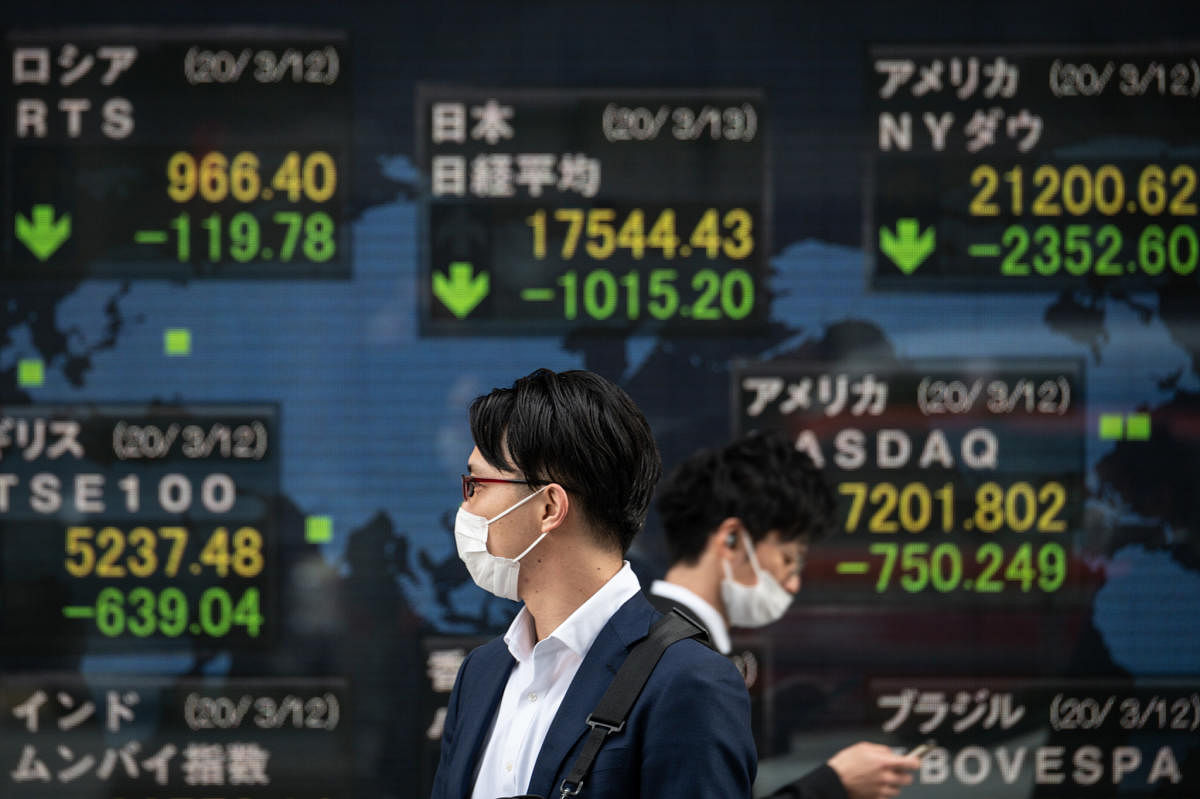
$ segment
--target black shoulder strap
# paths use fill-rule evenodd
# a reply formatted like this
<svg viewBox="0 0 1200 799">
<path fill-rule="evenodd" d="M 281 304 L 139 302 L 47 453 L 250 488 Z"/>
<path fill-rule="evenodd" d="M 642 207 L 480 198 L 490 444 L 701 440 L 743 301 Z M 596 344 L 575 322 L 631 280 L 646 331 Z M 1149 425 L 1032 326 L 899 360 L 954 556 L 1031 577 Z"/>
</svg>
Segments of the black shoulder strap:
<svg viewBox="0 0 1200 799">
<path fill-rule="evenodd" d="M 700 639 L 715 651 L 720 651 L 713 645 L 711 629 L 692 613 L 692 609 L 680 602 L 651 592 L 646 592 L 645 596 L 656 609 L 665 614 L 669 613 L 673 609 L 677 609 L 690 621 L 695 622 L 706 634 Z"/>
<path fill-rule="evenodd" d="M 582 789 L 584 780 L 607 736 L 621 731 L 632 707 L 666 649 L 677 641 L 693 637 L 706 638 L 704 628 L 679 608 L 674 608 L 655 623 L 647 636 L 632 649 L 594 710 L 586 720 L 590 730 L 584 745 L 569 774 L 560 787 L 560 799 L 579 794 Z"/>
</svg>

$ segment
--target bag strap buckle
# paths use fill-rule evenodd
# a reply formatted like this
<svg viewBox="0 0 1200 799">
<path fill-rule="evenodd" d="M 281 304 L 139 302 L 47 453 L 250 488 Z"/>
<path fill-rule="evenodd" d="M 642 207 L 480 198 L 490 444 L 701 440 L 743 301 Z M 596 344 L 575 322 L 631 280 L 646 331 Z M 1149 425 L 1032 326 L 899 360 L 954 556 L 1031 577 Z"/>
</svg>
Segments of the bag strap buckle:
<svg viewBox="0 0 1200 799">
<path fill-rule="evenodd" d="M 622 731 L 626 723 L 623 719 L 617 725 L 594 718 L 594 714 L 589 714 L 585 723 L 594 729 L 605 729 L 606 735 L 610 735 L 618 733 Z"/>
</svg>

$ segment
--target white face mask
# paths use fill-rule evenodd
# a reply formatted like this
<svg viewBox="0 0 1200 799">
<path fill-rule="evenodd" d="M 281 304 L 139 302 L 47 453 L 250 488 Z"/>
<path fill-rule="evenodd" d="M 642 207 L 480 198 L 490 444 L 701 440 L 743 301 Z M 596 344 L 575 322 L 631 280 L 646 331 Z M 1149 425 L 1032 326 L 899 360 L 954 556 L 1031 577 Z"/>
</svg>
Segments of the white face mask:
<svg viewBox="0 0 1200 799">
<path fill-rule="evenodd" d="M 497 596 L 514 601 L 518 600 L 517 586 L 520 560 L 532 550 L 548 533 L 543 533 L 518 556 L 511 559 L 493 555 L 487 549 L 488 526 L 535 497 L 548 486 L 542 488 L 519 501 L 491 519 L 472 513 L 460 506 L 457 513 L 454 530 L 457 550 L 460 558 L 466 566 L 474 582 L 481 588 Z"/>
<path fill-rule="evenodd" d="M 723 561 L 725 576 L 721 584 L 721 594 L 731 626 L 757 628 L 771 623 L 782 617 L 792 602 L 793 596 L 768 572 L 760 567 L 752 544 L 748 535 L 742 535 L 750 563 L 756 577 L 755 585 L 745 585 L 735 580 L 728 560 Z"/>
</svg>

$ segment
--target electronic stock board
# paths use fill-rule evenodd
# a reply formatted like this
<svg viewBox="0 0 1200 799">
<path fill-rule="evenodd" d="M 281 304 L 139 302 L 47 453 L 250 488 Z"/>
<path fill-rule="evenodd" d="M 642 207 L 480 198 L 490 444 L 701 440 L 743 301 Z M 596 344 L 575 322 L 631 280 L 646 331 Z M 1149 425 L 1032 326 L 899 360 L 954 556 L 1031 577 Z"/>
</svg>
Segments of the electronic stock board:
<svg viewBox="0 0 1200 799">
<path fill-rule="evenodd" d="M 751 429 L 779 429 L 822 468 L 838 500 L 838 530 L 812 549 L 798 602 L 778 626 L 738 636 L 740 660 L 754 700 L 765 790 L 863 737 L 903 748 L 934 736 L 939 741 L 906 796 L 1191 796 L 1197 792 L 1200 665 L 1195 527 L 1196 299 L 1200 50 L 1151 25 L 1082 41 L 1062 10 L 1054 32 L 981 42 L 955 14 L 899 36 L 853 29 L 854 8 L 831 11 L 844 25 L 763 3 L 743 9 L 755 31 L 702 57 L 679 42 L 722 40 L 728 8 L 701 6 L 693 27 L 647 7 L 639 30 L 676 44 L 616 70 L 607 51 L 547 52 L 572 26 L 555 14 L 514 22 L 497 10 L 424 8 L 415 16 L 362 6 L 270 18 L 226 4 L 201 20 L 81 12 L 78 21 L 15 12 L 5 38 L 0 447 L 0 797 L 312 798 L 427 795 L 452 679 L 469 648 L 504 629 L 513 609 L 471 587 L 449 537 L 457 475 L 470 447 L 463 410 L 473 397 L 541 366 L 594 369 L 623 384 L 649 416 L 667 463 Z M 520 44 L 507 52 L 423 35 L 454 17 L 481 39 L 498 30 Z M 662 574 L 660 536 L 654 516 L 630 555 L 644 582 Z M 589 4 L 577 12 L 597 35 L 641 39 Z"/>
</svg>

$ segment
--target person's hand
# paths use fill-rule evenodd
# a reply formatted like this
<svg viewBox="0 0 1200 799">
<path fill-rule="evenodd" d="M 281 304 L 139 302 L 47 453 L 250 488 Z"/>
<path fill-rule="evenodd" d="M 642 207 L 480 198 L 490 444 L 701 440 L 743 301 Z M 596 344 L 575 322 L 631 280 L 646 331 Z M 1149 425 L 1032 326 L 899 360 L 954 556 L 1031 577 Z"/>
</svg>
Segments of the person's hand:
<svg viewBox="0 0 1200 799">
<path fill-rule="evenodd" d="M 898 755 L 886 746 L 867 742 L 859 742 L 838 752 L 828 761 L 828 765 L 836 772 L 850 799 L 894 799 L 903 787 L 913 783 L 911 772 L 919 768 L 920 762 L 918 758 Z"/>
</svg>

